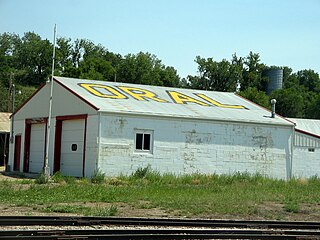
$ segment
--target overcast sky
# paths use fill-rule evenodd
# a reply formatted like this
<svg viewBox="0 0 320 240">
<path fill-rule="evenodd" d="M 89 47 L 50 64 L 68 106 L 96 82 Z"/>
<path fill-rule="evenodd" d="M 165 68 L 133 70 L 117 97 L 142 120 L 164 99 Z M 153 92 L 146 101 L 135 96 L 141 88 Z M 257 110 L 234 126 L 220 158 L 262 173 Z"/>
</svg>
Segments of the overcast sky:
<svg viewBox="0 0 320 240">
<path fill-rule="evenodd" d="M 197 66 L 194 60 L 196 56 L 211 57 L 218 61 L 225 59 L 230 60 L 233 53 L 243 57 L 247 56 L 250 51 L 260 54 L 262 62 L 268 65 L 289 66 L 295 71 L 306 69 L 313 69 L 320 74 L 320 0 L 0 0 L 0 33 L 9 32 L 23 36 L 25 32 L 32 31 L 53 42 L 53 34 L 54 24 L 57 24 L 57 37 L 65 37 L 73 39 L 86 38 L 97 44 L 101 44 L 110 51 L 124 55 L 141 51 L 153 53 L 166 65 L 175 67 L 181 77 L 185 77 L 189 74 L 193 75 L 197 74 Z"/>
</svg>

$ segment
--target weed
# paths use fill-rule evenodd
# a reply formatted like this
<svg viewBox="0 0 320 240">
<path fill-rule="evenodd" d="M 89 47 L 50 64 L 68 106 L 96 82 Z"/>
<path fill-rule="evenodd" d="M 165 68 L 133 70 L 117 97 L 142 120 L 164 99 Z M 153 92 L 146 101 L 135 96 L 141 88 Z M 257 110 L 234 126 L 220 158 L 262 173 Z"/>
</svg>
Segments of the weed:
<svg viewBox="0 0 320 240">
<path fill-rule="evenodd" d="M 65 182 L 65 180 L 60 171 L 57 172 L 53 175 L 51 179 L 52 179 L 52 181 L 56 183 L 60 183 Z"/>
<path fill-rule="evenodd" d="M 43 173 L 42 173 L 36 178 L 35 182 L 38 184 L 44 184 L 48 183 L 50 178 L 48 177 L 50 176 L 47 176 Z"/>
<path fill-rule="evenodd" d="M 146 177 L 147 173 L 149 173 L 151 170 L 151 168 L 149 164 L 148 166 L 143 168 L 141 167 L 138 168 L 132 175 L 133 178 L 137 179 L 141 179 L 145 177 Z"/>
<path fill-rule="evenodd" d="M 96 169 L 98 170 L 95 170 L 92 177 L 91 178 L 91 182 L 97 184 L 99 184 L 104 183 L 105 179 L 105 175 L 100 169 Z"/>
<path fill-rule="evenodd" d="M 118 210 L 116 206 L 112 205 L 108 208 L 100 207 L 98 207 L 91 209 L 90 215 L 97 216 L 115 216 L 117 214 Z"/>
<path fill-rule="evenodd" d="M 284 207 L 283 207 L 286 212 L 297 213 L 301 212 L 300 211 L 300 207 L 298 203 L 296 202 L 288 202 L 286 203 L 285 203 Z"/>
<path fill-rule="evenodd" d="M 76 177 L 69 176 L 65 176 L 64 179 L 67 184 L 75 184 L 77 179 Z"/>
</svg>

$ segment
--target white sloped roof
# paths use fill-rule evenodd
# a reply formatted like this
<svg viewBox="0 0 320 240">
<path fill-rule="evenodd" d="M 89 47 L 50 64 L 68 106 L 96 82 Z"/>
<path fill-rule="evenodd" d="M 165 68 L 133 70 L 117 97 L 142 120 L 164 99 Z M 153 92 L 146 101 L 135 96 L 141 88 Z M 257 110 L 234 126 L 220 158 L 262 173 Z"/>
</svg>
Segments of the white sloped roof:
<svg viewBox="0 0 320 240">
<path fill-rule="evenodd" d="M 308 119 L 292 118 L 288 118 L 288 119 L 296 124 L 296 129 L 301 131 L 306 132 L 311 134 L 316 135 L 320 137 L 320 120 L 318 119 Z"/>
<path fill-rule="evenodd" d="M 224 121 L 245 122 L 292 126 L 294 124 L 279 116 L 271 118 L 271 112 L 241 97 L 234 93 L 207 91 L 191 89 L 174 88 L 114 82 L 88 80 L 59 77 L 54 77 L 55 81 L 69 90 L 98 110 L 98 111 L 150 115 L 199 119 Z"/>
<path fill-rule="evenodd" d="M 11 113 L 1 112 L 0 113 L 0 133 L 9 133 L 10 131 L 10 117 Z"/>
</svg>

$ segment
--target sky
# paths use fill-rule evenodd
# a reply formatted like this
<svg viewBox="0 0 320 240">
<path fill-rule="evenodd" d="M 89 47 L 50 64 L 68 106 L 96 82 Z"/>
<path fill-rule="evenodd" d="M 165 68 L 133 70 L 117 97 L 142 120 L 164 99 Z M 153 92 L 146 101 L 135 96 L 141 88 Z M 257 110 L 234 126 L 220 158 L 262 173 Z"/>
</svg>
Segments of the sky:
<svg viewBox="0 0 320 240">
<path fill-rule="evenodd" d="M 197 74 L 197 65 L 194 61 L 197 55 L 206 58 L 213 58 L 216 62 L 225 59 L 230 60 L 235 52 L 240 57 L 247 57 L 250 51 L 259 53 L 261 62 L 269 66 L 289 66 L 294 72 L 305 69 L 312 69 L 320 74 L 320 0 L 0 0 L 0 34 L 7 32 L 17 34 L 21 37 L 27 32 L 33 32 L 53 42 L 54 25 L 57 24 L 57 37 L 65 37 L 74 40 L 83 38 L 106 47 L 109 51 L 123 55 L 129 54 L 135 54 L 141 51 L 153 54 L 167 66 L 173 66 L 181 77 Z"/>
</svg>

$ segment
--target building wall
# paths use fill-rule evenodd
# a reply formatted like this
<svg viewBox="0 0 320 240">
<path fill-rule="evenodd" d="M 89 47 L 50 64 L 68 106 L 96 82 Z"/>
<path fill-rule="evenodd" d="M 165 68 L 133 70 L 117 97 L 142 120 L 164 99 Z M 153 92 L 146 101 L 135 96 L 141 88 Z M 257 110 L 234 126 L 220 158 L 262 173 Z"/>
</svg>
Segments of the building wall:
<svg viewBox="0 0 320 240">
<path fill-rule="evenodd" d="M 145 167 L 150 165 L 152 169 L 163 173 L 168 172 L 180 174 L 200 172 L 210 174 L 231 174 L 238 172 L 260 173 L 272 177 L 286 179 L 291 173 L 291 146 L 292 128 L 277 126 L 270 126 L 255 124 L 234 123 L 194 120 L 188 119 L 158 118 L 124 115 L 120 116 L 102 114 L 100 125 L 100 149 L 99 168 L 111 177 L 121 174 L 130 174 L 134 172 L 140 167 Z M 135 134 L 136 130 L 145 130 L 153 132 L 153 154 L 135 152 Z"/>
<path fill-rule="evenodd" d="M 54 95 L 52 109 L 51 127 L 49 147 L 50 151 L 48 156 L 49 160 L 49 166 L 52 174 L 53 168 L 54 150 L 54 146 L 56 123 L 56 116 L 71 116 L 75 115 L 88 114 L 87 123 L 86 150 L 85 152 L 86 156 L 86 167 L 85 176 L 91 176 L 96 167 L 97 159 L 97 142 L 98 122 L 97 111 L 82 101 L 76 96 L 72 94 L 66 89 L 55 82 L 53 92 Z M 21 148 L 20 171 L 23 171 L 24 150 L 25 142 L 25 119 L 32 119 L 47 118 L 48 114 L 50 89 L 50 85 L 48 84 L 40 89 L 14 116 L 14 135 L 21 135 Z M 9 164 L 12 170 L 14 156 L 14 143 L 9 146 Z"/>
<path fill-rule="evenodd" d="M 98 146 L 98 132 L 99 120 L 98 115 L 89 115 L 87 121 L 86 144 L 85 157 L 85 177 L 91 177 L 94 173 L 97 168 L 98 170 L 98 155 L 99 151 Z"/>
<path fill-rule="evenodd" d="M 87 119 L 86 145 L 85 156 L 85 177 L 91 177 L 97 167 L 97 162 L 98 150 L 97 146 L 98 120 L 98 115 L 90 115 Z M 20 171 L 23 171 L 24 156 L 25 140 L 25 121 L 21 120 L 17 120 L 15 123 L 15 135 L 21 135 L 21 150 L 20 167 Z M 48 157 L 49 157 L 49 166 L 52 175 L 53 171 L 54 148 L 55 134 L 55 126 L 56 122 L 54 117 L 51 121 L 52 121 L 52 131 L 50 137 L 50 149 Z M 9 164 L 12 170 L 13 165 L 14 155 L 14 143 L 10 145 L 10 153 Z"/>
<path fill-rule="evenodd" d="M 14 130 L 14 136 L 19 135 L 21 135 L 21 145 L 20 164 L 20 169 L 22 172 L 23 168 L 24 144 L 24 140 L 25 136 L 24 133 L 25 125 L 25 121 L 21 120 L 17 120 L 15 121 Z M 8 165 L 9 165 L 11 170 L 13 169 L 14 153 L 14 141 L 12 144 L 10 141 L 9 146 L 9 158 Z"/>
<path fill-rule="evenodd" d="M 299 178 L 308 178 L 314 176 L 320 176 L 320 139 L 315 137 L 310 136 L 302 133 L 296 132 L 295 135 L 294 147 L 293 170 L 293 176 Z"/>
</svg>

